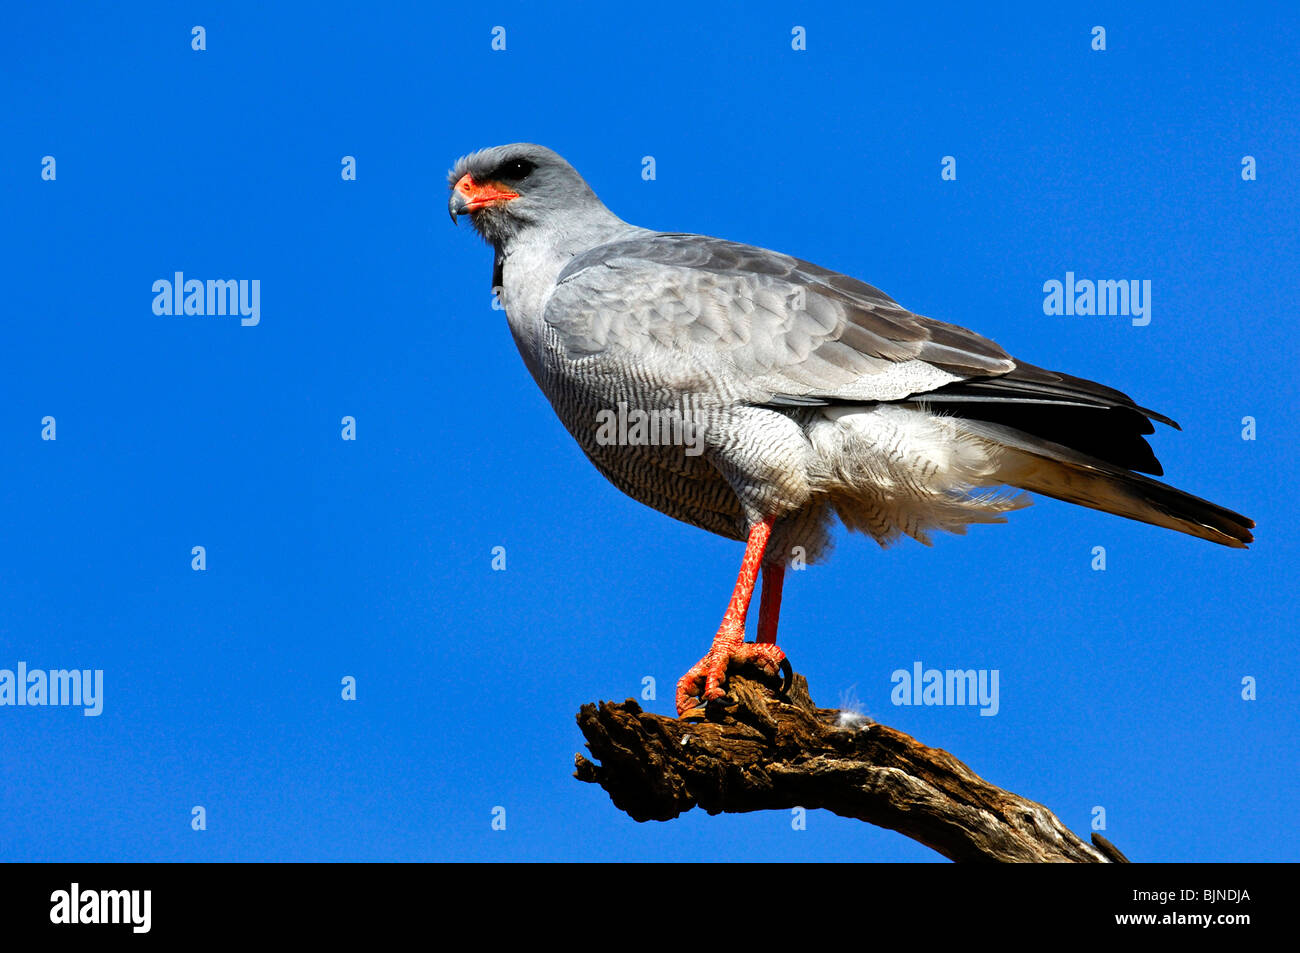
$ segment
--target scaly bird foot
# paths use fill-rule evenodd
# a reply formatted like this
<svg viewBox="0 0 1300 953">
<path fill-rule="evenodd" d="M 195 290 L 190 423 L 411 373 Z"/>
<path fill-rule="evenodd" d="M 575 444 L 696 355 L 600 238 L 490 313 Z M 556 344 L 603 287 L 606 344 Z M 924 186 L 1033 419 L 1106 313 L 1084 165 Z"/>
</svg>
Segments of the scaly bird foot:
<svg viewBox="0 0 1300 953">
<path fill-rule="evenodd" d="M 742 630 L 738 635 L 726 636 L 720 632 L 709 652 L 678 681 L 676 695 L 676 705 L 679 717 L 706 702 L 724 698 L 726 677 L 729 667 L 734 665 L 753 664 L 771 677 L 780 672 L 783 677 L 781 695 L 787 691 L 792 681 L 792 668 L 783 651 L 772 643 L 744 643 Z"/>
</svg>

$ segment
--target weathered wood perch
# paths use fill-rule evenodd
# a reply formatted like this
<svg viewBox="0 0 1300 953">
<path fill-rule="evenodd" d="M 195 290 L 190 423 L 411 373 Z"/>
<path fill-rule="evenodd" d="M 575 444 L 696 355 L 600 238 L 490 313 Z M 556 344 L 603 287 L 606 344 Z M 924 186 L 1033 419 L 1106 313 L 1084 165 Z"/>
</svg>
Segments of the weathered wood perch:
<svg viewBox="0 0 1300 953">
<path fill-rule="evenodd" d="M 638 821 L 671 819 L 698 806 L 711 813 L 818 807 L 895 830 L 956 861 L 1036 862 L 1128 862 L 1105 838 L 1092 834 L 1093 847 L 1084 843 L 1042 805 L 989 784 L 946 751 L 925 746 L 903 733 L 860 716 L 843 719 L 840 710 L 818 708 L 810 697 L 805 679 L 798 675 L 784 700 L 757 674 L 743 670 L 729 675 L 730 706 L 712 705 L 682 721 L 644 712 L 635 701 L 583 705 L 576 719 L 598 764 L 577 754 L 575 778 L 603 786 L 617 807 Z"/>
</svg>

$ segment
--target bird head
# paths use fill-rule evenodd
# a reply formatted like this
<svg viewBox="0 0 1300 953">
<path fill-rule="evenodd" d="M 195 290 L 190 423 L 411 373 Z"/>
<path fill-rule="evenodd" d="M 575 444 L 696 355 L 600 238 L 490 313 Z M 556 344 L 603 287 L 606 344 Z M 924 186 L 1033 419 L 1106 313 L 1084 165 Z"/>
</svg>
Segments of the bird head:
<svg viewBox="0 0 1300 953">
<path fill-rule="evenodd" d="M 537 228 L 557 228 L 579 223 L 586 214 L 611 215 L 576 170 L 554 151 L 535 144 L 518 143 L 485 149 L 459 158 L 447 177 L 451 191 L 448 209 L 454 224 L 460 215 L 468 215 L 475 229 L 488 241 L 499 248 L 521 233 Z"/>
</svg>

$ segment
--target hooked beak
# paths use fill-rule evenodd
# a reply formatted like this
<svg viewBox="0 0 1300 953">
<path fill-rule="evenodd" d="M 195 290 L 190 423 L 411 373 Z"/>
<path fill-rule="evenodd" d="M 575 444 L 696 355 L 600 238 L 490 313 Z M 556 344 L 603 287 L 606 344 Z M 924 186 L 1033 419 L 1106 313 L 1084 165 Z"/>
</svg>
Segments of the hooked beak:
<svg viewBox="0 0 1300 953">
<path fill-rule="evenodd" d="M 477 183 L 468 172 L 459 179 L 453 188 L 448 205 L 449 213 L 454 225 L 458 220 L 459 215 L 470 213 L 491 205 L 498 204 L 518 198 L 520 193 L 513 192 L 496 182 Z"/>
</svg>

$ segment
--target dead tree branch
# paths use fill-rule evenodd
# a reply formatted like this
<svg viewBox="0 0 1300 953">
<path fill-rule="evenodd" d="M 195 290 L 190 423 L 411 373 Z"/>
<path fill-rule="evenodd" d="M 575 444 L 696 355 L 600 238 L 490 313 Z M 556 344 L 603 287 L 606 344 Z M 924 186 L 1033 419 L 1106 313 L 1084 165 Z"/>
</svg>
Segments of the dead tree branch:
<svg viewBox="0 0 1300 953">
<path fill-rule="evenodd" d="M 577 754 L 575 778 L 603 786 L 617 807 L 638 821 L 671 819 L 699 805 L 710 814 L 816 807 L 895 830 L 956 861 L 1126 863 L 1122 853 L 1094 833 L 1092 847 L 1084 843 L 1042 805 L 991 785 L 946 751 L 925 746 L 906 734 L 868 720 L 842 719 L 840 711 L 815 707 L 803 676 L 797 676 L 787 698 L 781 700 L 760 677 L 743 671 L 729 675 L 729 707 L 714 704 L 688 721 L 646 713 L 633 701 L 582 705 L 577 719 L 595 763 Z"/>
</svg>

